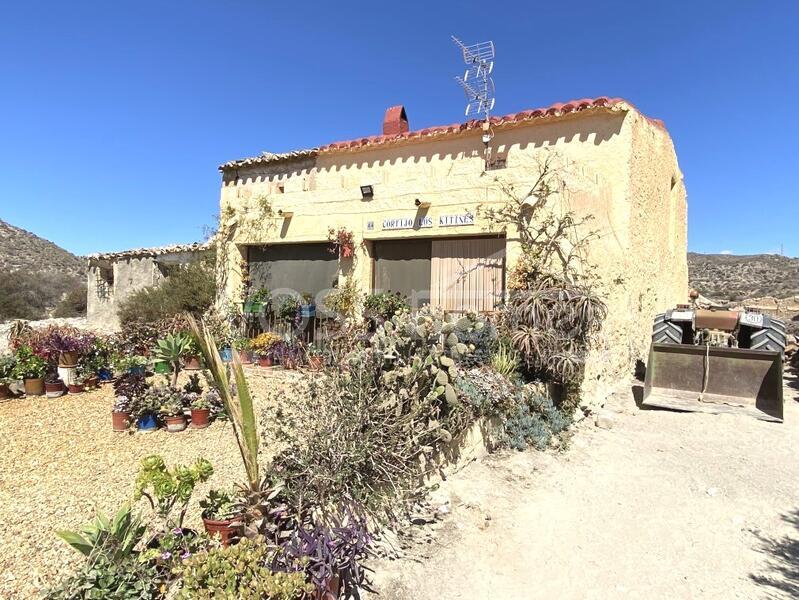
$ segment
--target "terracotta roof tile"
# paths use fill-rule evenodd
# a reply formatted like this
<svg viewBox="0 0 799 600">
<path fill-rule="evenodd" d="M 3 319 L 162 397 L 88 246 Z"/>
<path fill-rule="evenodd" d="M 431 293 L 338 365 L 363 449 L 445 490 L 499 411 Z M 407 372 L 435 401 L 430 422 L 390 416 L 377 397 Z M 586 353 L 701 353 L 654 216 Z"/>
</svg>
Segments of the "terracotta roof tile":
<svg viewBox="0 0 799 600">
<path fill-rule="evenodd" d="M 317 148 L 279 154 L 265 153 L 257 157 L 228 162 L 220 167 L 220 171 L 251 165 L 268 163 L 332 153 L 339 151 L 357 150 L 371 146 L 381 146 L 411 140 L 440 137 L 457 134 L 470 130 L 478 129 L 482 126 L 483 120 L 474 119 L 463 123 L 429 127 L 421 130 L 407 131 L 398 134 L 369 136 L 351 140 L 335 142 Z M 621 98 L 612 98 L 604 97 L 571 100 L 564 103 L 555 103 L 547 107 L 525 110 L 507 115 L 490 117 L 491 124 L 497 127 L 517 124 L 541 118 L 557 117 L 582 111 L 599 109 L 622 110 L 635 109 L 632 104 Z M 655 126 L 665 129 L 662 121 L 646 118 Z"/>
</svg>

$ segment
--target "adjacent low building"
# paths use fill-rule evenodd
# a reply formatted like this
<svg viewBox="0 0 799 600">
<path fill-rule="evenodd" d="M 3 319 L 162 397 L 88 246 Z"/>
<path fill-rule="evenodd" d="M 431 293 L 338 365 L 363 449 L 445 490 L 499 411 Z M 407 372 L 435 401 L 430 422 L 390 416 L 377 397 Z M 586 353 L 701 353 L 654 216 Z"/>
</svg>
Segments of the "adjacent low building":
<svg viewBox="0 0 799 600">
<path fill-rule="evenodd" d="M 254 288 L 289 289 L 323 298 L 325 291 L 351 278 L 363 293 L 385 290 L 406 294 L 417 305 L 428 302 L 449 311 L 490 311 L 501 302 L 507 287 L 507 273 L 520 253 L 515 231 L 501 231 L 484 217 L 485 209 L 508 201 L 503 186 L 521 190 L 533 184 L 544 157 L 555 157 L 564 185 L 558 196 L 560 210 L 572 210 L 579 216 L 591 215 L 599 237 L 591 243 L 589 260 L 597 268 L 609 313 L 588 368 L 588 382 L 610 383 L 630 372 L 635 361 L 646 356 L 653 315 L 687 297 L 686 192 L 671 139 L 662 122 L 647 117 L 624 99 L 600 98 L 574 101 L 492 118 L 488 131 L 477 121 L 411 131 L 404 107 L 392 107 L 386 112 L 382 134 L 283 154 L 268 153 L 222 164 L 221 214 L 224 237 L 218 261 L 226 281 L 223 293 L 230 302 L 239 302 L 245 278 Z M 356 251 L 347 259 L 330 252 L 329 229 L 351 233 Z"/>
<path fill-rule="evenodd" d="M 143 248 L 111 253 L 94 254 L 87 257 L 88 262 L 87 281 L 87 319 L 90 326 L 102 329 L 115 329 L 119 327 L 119 321 L 117 313 L 120 303 L 138 290 L 159 284 L 167 276 L 169 268 L 196 260 L 211 251 L 208 245 L 203 243 L 194 243 L 151 248 Z"/>
</svg>

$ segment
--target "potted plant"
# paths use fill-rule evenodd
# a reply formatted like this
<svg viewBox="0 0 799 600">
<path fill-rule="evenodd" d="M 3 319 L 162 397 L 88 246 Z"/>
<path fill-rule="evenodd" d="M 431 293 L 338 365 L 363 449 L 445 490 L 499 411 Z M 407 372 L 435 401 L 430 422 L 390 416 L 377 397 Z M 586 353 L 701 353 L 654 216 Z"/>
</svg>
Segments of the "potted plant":
<svg viewBox="0 0 799 600">
<path fill-rule="evenodd" d="M 16 379 L 22 379 L 24 383 L 24 387 L 26 395 L 42 395 L 45 393 L 44 382 L 44 377 L 47 371 L 47 363 L 45 359 L 35 354 L 30 346 L 23 345 L 17 350 L 16 357 L 16 364 L 14 368 L 14 374 Z"/>
<path fill-rule="evenodd" d="M 300 364 L 303 356 L 303 350 L 299 347 L 295 345 L 286 343 L 282 345 L 279 350 L 279 362 L 285 369 L 296 370 Z"/>
<path fill-rule="evenodd" d="M 342 258 L 350 258 L 354 256 L 355 247 L 354 238 L 354 233 L 342 227 L 337 230 L 333 228 L 328 228 L 328 240 L 331 244 L 330 252 L 334 254 L 338 254 Z"/>
<path fill-rule="evenodd" d="M 10 384 L 15 379 L 14 374 L 16 363 L 16 359 L 13 355 L 0 356 L 0 400 L 4 400 L 11 397 Z"/>
<path fill-rule="evenodd" d="M 222 545 L 226 547 L 240 535 L 241 526 L 237 521 L 241 520 L 242 512 L 240 502 L 234 493 L 224 490 L 217 490 L 211 489 L 205 499 L 199 502 L 202 511 L 201 515 L 206 532 L 211 536 L 219 536 Z"/>
<path fill-rule="evenodd" d="M 200 352 L 196 343 L 193 339 L 189 338 L 189 345 L 184 356 L 185 356 L 183 363 L 183 368 L 187 370 L 200 370 L 202 366 L 200 358 Z"/>
<path fill-rule="evenodd" d="M 156 430 L 158 425 L 157 420 L 157 416 L 161 407 L 168 398 L 168 394 L 164 392 L 166 386 L 153 386 L 147 388 L 142 394 L 134 399 L 132 404 L 133 410 L 133 415 L 136 419 L 137 427 L 140 432 L 150 432 Z"/>
<path fill-rule="evenodd" d="M 278 313 L 278 317 L 287 323 L 296 325 L 299 321 L 300 317 L 300 302 L 296 297 L 288 296 L 282 300 Z"/>
<path fill-rule="evenodd" d="M 126 414 L 129 422 L 133 419 L 137 419 L 140 415 L 143 406 L 142 399 L 149 386 L 144 376 L 136 374 L 124 373 L 113 384 L 115 396 L 115 407 L 119 407 L 119 412 Z M 123 417 L 117 417 L 115 423 Z"/>
<path fill-rule="evenodd" d="M 204 395 L 200 394 L 194 394 L 190 401 L 191 415 L 191 424 L 192 428 L 205 428 L 209 427 L 211 408 L 210 400 Z"/>
<path fill-rule="evenodd" d="M 48 398 L 56 398 L 64 395 L 66 389 L 63 381 L 57 373 L 49 373 L 45 379 L 45 393 Z"/>
<path fill-rule="evenodd" d="M 185 430 L 187 425 L 186 418 L 184 414 L 182 396 L 178 391 L 173 388 L 166 388 L 163 392 L 163 402 L 159 408 L 159 412 L 162 418 L 166 422 L 167 432 L 179 432 Z"/>
<path fill-rule="evenodd" d="M 67 385 L 69 393 L 74 394 L 82 393 L 85 389 L 85 380 L 83 375 L 76 375 L 75 380 Z"/>
<path fill-rule="evenodd" d="M 307 363 L 309 368 L 316 371 L 321 370 L 324 365 L 324 351 L 317 346 L 312 344 L 306 349 Z"/>
<path fill-rule="evenodd" d="M 127 430 L 131 422 L 131 415 L 130 402 L 128 398 L 124 396 L 116 396 L 112 409 L 112 423 L 113 431 L 122 432 Z"/>
<path fill-rule="evenodd" d="M 42 345 L 47 349 L 49 356 L 58 358 L 58 366 L 62 368 L 73 368 L 77 366 L 81 356 L 90 349 L 94 342 L 94 335 L 67 326 L 52 326 L 43 334 Z"/>
<path fill-rule="evenodd" d="M 250 295 L 245 301 L 243 305 L 243 312 L 246 314 L 262 314 L 271 302 L 271 292 L 267 289 L 261 288 Z"/>
<path fill-rule="evenodd" d="M 173 387 L 177 385 L 178 376 L 180 371 L 180 363 L 182 358 L 187 356 L 195 351 L 196 345 L 194 345 L 190 336 L 182 332 L 175 334 L 169 334 L 165 338 L 157 340 L 157 347 L 155 348 L 154 355 L 159 362 L 167 364 L 172 375 L 171 383 Z"/>
<path fill-rule="evenodd" d="M 144 375 L 146 371 L 146 367 L 148 363 L 147 358 L 141 355 L 133 355 L 122 357 L 117 359 L 116 368 L 118 371 L 125 372 L 136 375 Z"/>
<path fill-rule="evenodd" d="M 302 294 L 302 300 L 300 306 L 300 316 L 305 318 L 314 317 L 316 310 L 316 306 L 312 294 L 306 292 Z"/>
<path fill-rule="evenodd" d="M 263 367 L 270 367 L 274 364 L 273 347 L 281 342 L 281 337 L 275 333 L 269 332 L 261 334 L 251 341 L 251 346 L 258 356 L 259 365 Z"/>
<path fill-rule="evenodd" d="M 239 337 L 234 340 L 233 346 L 238 353 L 242 364 L 253 364 L 252 340 L 245 337 Z"/>
</svg>

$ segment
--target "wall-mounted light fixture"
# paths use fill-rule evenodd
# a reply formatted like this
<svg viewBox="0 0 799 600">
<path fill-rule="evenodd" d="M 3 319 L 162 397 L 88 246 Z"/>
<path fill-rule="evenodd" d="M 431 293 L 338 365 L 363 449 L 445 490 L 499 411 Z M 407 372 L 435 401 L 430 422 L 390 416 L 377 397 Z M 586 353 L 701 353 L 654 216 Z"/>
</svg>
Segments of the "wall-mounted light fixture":
<svg viewBox="0 0 799 600">
<path fill-rule="evenodd" d="M 293 211 L 286 211 L 280 208 L 277 212 L 278 216 L 285 219 L 289 219 L 293 217 Z"/>
<path fill-rule="evenodd" d="M 374 190 L 372 185 L 361 185 L 360 188 L 363 200 L 371 200 L 374 194 Z"/>
<path fill-rule="evenodd" d="M 426 209 L 430 207 L 431 206 L 431 202 L 427 201 L 423 201 L 418 198 L 414 201 L 415 206 L 419 208 Z"/>
</svg>

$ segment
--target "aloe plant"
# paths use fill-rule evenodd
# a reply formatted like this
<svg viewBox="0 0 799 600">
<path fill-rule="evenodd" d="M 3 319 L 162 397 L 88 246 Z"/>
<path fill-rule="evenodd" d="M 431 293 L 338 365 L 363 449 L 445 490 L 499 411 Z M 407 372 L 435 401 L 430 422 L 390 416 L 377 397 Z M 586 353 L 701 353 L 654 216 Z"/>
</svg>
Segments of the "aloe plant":
<svg viewBox="0 0 799 600">
<path fill-rule="evenodd" d="M 252 398 L 237 350 L 232 350 L 232 363 L 223 362 L 218 352 L 216 340 L 204 322 L 199 325 L 191 315 L 187 316 L 194 338 L 204 358 L 231 422 L 244 465 L 250 490 L 257 491 L 260 487 L 258 459 L 259 442 Z"/>
</svg>

